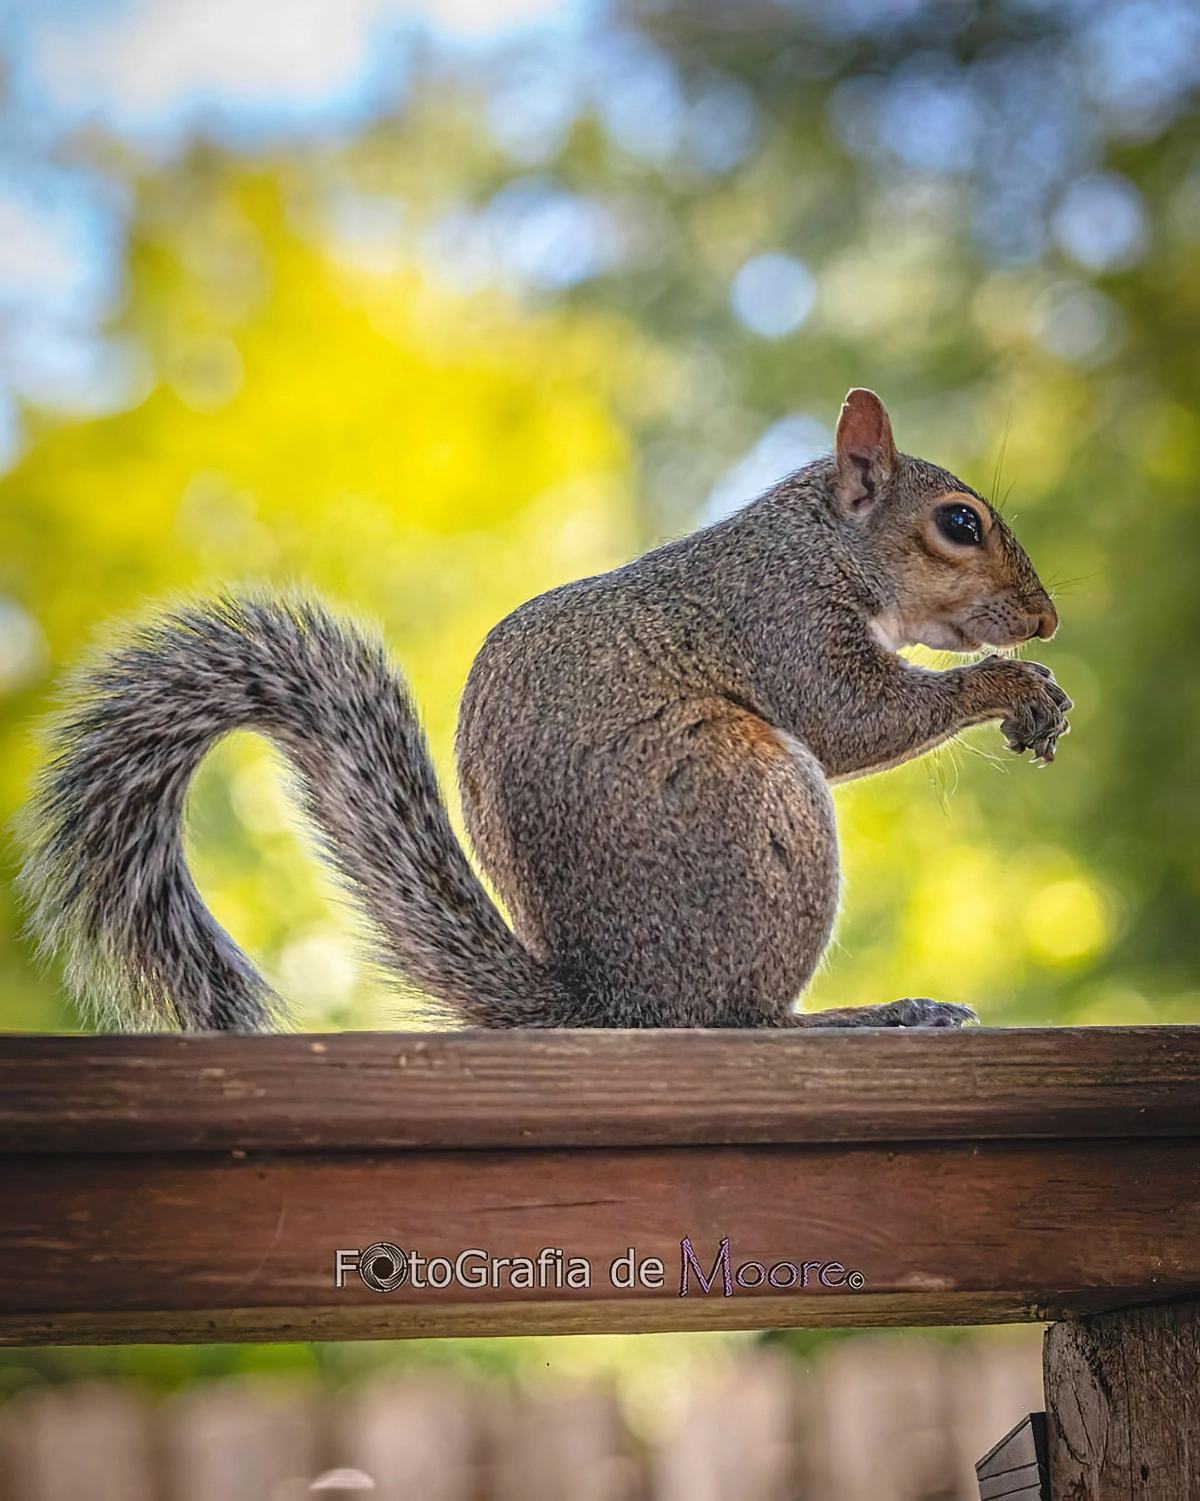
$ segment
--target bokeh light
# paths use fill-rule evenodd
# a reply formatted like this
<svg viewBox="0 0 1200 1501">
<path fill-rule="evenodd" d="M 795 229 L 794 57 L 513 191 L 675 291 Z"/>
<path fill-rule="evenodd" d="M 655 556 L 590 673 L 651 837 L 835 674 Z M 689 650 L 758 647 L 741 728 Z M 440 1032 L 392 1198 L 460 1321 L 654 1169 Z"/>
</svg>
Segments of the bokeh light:
<svg viewBox="0 0 1200 1501">
<path fill-rule="evenodd" d="M 803 263 L 791 256 L 768 252 L 753 257 L 740 267 L 732 282 L 730 296 L 734 310 L 743 324 L 752 331 L 765 337 L 779 338 L 797 329 L 807 318 L 815 296 L 815 286 L 811 275 Z"/>
</svg>

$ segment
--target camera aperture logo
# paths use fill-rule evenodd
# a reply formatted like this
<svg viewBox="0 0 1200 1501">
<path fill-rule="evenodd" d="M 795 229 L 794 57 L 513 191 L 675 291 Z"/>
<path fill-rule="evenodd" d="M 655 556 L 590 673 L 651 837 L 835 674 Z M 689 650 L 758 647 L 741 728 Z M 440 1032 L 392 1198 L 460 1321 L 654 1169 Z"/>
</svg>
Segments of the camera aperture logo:
<svg viewBox="0 0 1200 1501">
<path fill-rule="evenodd" d="M 362 1249 L 339 1248 L 334 1252 L 334 1286 L 343 1289 L 349 1276 L 356 1274 L 365 1286 L 376 1293 L 391 1293 L 401 1289 L 444 1291 L 452 1286 L 475 1291 L 536 1290 L 551 1293 L 592 1289 L 593 1269 L 590 1257 L 568 1255 L 563 1248 L 545 1247 L 535 1256 L 497 1256 L 482 1248 L 466 1248 L 453 1256 L 426 1256 L 388 1241 L 378 1241 Z M 734 1266 L 728 1237 L 721 1238 L 706 1272 L 707 1254 L 699 1256 L 690 1237 L 684 1236 L 679 1243 L 678 1297 L 715 1294 L 727 1297 L 743 1292 L 863 1291 L 867 1280 L 862 1271 L 835 1259 L 747 1260 Z M 667 1285 L 667 1268 L 662 1256 L 642 1256 L 631 1246 L 607 1263 L 607 1286 L 619 1291 L 664 1291 Z"/>
</svg>

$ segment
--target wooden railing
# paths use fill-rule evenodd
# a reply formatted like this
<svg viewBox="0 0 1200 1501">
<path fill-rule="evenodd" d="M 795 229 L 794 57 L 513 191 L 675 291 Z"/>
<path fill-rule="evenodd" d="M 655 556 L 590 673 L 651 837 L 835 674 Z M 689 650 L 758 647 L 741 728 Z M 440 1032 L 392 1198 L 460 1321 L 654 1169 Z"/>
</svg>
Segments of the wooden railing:
<svg viewBox="0 0 1200 1501">
<path fill-rule="evenodd" d="M 1200 1292 L 1200 1027 L 940 1032 L 363 1034 L 275 1037 L 10 1037 L 0 1041 L 0 1184 L 5 1208 L 0 1256 L 0 1339 L 11 1343 L 348 1338 L 416 1335 L 1045 1321 L 1194 1297 Z"/>
</svg>

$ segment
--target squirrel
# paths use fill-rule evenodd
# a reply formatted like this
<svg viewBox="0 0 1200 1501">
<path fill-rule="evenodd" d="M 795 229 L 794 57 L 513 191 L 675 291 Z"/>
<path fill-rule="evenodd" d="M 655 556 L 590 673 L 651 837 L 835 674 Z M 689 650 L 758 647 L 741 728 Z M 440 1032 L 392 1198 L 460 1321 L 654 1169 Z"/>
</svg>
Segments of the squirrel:
<svg viewBox="0 0 1200 1501">
<path fill-rule="evenodd" d="M 871 390 L 852 389 L 841 408 L 832 455 L 808 464 L 726 519 L 670 542 L 613 571 L 558 587 L 520 606 L 488 634 L 465 683 L 455 749 L 469 841 L 511 921 L 501 915 L 454 833 L 410 693 L 379 641 L 307 599 L 248 592 L 176 608 L 85 671 L 53 734 L 53 756 L 38 780 L 26 818 L 28 857 L 20 878 L 42 952 L 65 951 L 67 985 L 109 1025 L 255 1032 L 283 1025 L 287 1009 L 204 906 L 186 867 L 180 827 L 189 779 L 212 745 L 238 727 L 262 732 L 289 760 L 326 856 L 371 920 L 383 962 L 462 1021 L 484 1027 L 771 1027 L 956 1026 L 976 1018 L 968 1007 L 919 998 L 813 1013 L 796 1008 L 830 938 L 840 895 L 832 785 L 906 762 L 973 725 L 998 720 L 1010 750 L 1051 762 L 1072 703 L 1045 667 L 1000 653 L 1057 630 L 1057 614 L 1027 555 L 991 504 L 943 468 L 896 451 L 886 408 Z M 976 657 L 943 671 L 927 670 L 898 654 L 912 643 Z"/>
</svg>

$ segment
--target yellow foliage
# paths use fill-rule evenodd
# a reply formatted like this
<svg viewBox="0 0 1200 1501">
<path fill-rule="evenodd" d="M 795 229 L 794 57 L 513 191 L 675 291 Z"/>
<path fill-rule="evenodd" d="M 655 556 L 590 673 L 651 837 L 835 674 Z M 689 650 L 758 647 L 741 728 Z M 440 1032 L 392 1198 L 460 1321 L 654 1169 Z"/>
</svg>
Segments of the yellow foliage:
<svg viewBox="0 0 1200 1501">
<path fill-rule="evenodd" d="M 407 268 L 386 279 L 348 275 L 290 228 L 269 183 L 235 176 L 214 182 L 176 217 L 142 216 L 130 321 L 150 346 L 165 378 L 136 410 L 48 432 L 0 485 L 0 588 L 42 626 L 55 671 L 74 662 L 102 622 L 140 612 L 171 594 L 251 581 L 311 587 L 382 624 L 414 686 L 445 772 L 457 699 L 471 659 L 488 628 L 520 601 L 569 578 L 613 566 L 634 549 L 628 441 L 610 411 L 608 381 L 625 330 L 597 321 L 525 314 L 494 296 L 455 299 Z M 193 801 L 193 854 L 199 882 L 218 915 L 273 975 L 324 974 L 331 1006 L 318 1005 L 314 984 L 305 986 L 312 1017 L 351 1024 L 380 1019 L 360 976 L 347 982 L 347 927 L 303 843 L 280 817 L 265 750 L 249 737 L 234 737 L 203 770 Z M 47 1024 L 27 982 L 5 992 L 5 1025 Z M 21 771 L 5 784 L 10 813 L 30 758 L 10 741 Z M 15 713 L 35 707 L 28 692 L 10 702 Z M 15 968 L 12 910 L 5 941 Z"/>
</svg>

